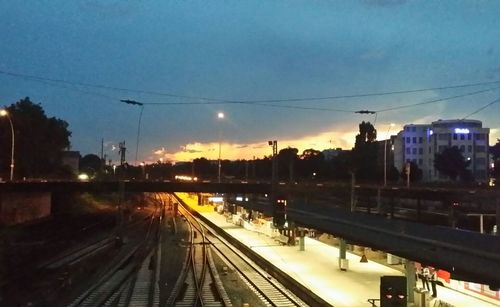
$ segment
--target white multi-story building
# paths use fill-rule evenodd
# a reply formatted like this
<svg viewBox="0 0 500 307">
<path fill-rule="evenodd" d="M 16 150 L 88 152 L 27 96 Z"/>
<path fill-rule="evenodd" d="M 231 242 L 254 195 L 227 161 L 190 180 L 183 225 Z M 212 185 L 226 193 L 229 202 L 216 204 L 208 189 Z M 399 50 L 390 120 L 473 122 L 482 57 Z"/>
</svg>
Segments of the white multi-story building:
<svg viewBox="0 0 500 307">
<path fill-rule="evenodd" d="M 460 149 L 465 159 L 471 161 L 469 169 L 476 180 L 483 182 L 488 181 L 488 168 L 489 128 L 482 128 L 482 121 L 474 120 L 440 120 L 427 124 L 409 124 L 404 126 L 404 130 L 399 132 L 394 142 L 394 166 L 400 171 L 406 162 L 415 162 L 423 172 L 423 181 L 431 181 L 444 180 L 447 178 L 434 169 L 434 157 L 436 153 L 440 153 L 446 148 L 455 146 Z"/>
</svg>

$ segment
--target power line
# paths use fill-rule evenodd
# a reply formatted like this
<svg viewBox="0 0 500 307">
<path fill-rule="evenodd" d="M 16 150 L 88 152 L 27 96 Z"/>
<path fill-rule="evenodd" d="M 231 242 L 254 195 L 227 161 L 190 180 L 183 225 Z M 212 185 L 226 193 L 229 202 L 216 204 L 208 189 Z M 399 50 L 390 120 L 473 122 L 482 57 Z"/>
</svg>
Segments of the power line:
<svg viewBox="0 0 500 307">
<path fill-rule="evenodd" d="M 476 91 L 474 92 L 470 92 L 458 95 L 441 98 L 436 99 L 417 103 L 399 106 L 398 106 L 382 109 L 376 111 L 374 111 L 378 113 L 390 111 L 407 108 L 423 105 L 439 102 L 470 96 L 479 94 L 494 90 L 500 88 L 500 86 L 496 87 L 490 88 L 483 90 Z"/>
<path fill-rule="evenodd" d="M 46 80 L 35 80 L 27 78 L 24 78 L 29 81 L 41 83 L 46 85 L 49 86 L 66 90 L 79 92 L 85 94 L 99 97 L 111 101 L 118 100 L 118 98 L 116 97 L 93 91 L 76 87 L 76 85 L 74 85 L 68 84 L 68 85 L 56 83 Z"/>
<path fill-rule="evenodd" d="M 359 94 L 343 95 L 320 97 L 297 98 L 279 99 L 257 100 L 250 100 L 246 102 L 249 102 L 257 103 L 262 102 L 292 102 L 303 101 L 326 100 L 346 99 L 355 98 L 360 98 L 378 96 L 383 96 L 403 94 L 408 94 L 421 92 L 441 90 L 462 88 L 480 86 L 500 83 L 500 79 L 499 81 L 484 82 L 458 85 L 437 87 L 431 88 L 427 88 L 408 90 L 393 91 L 381 92 L 376 92 Z"/>
<path fill-rule="evenodd" d="M 422 92 L 472 87 L 496 84 L 500 83 L 500 80 L 495 81 L 471 83 L 456 85 L 436 87 L 416 89 L 394 91 L 378 92 L 331 96 L 317 97 L 288 98 L 284 99 L 274 99 L 252 100 L 242 99 L 244 100 L 224 99 L 214 98 L 210 97 L 185 95 L 166 92 L 153 91 L 116 87 L 104 85 L 74 81 L 69 81 L 65 80 L 18 73 L 0 70 L 0 74 L 14 77 L 27 79 L 35 81 L 47 81 L 66 84 L 97 88 L 108 90 L 121 91 L 144 94 L 196 100 L 202 100 L 206 102 L 177 103 L 169 103 L 171 104 L 207 104 L 208 101 L 215 104 L 228 103 L 242 103 L 253 104 L 266 103 L 289 102 L 294 102 L 345 99 L 371 97 L 404 94 L 408 94 Z"/>
<path fill-rule="evenodd" d="M 91 95 L 97 96 L 112 101 L 119 101 L 137 105 L 134 100 L 124 100 L 97 92 L 87 90 L 76 87 L 78 86 L 99 88 L 109 90 L 124 91 L 173 97 L 182 98 L 196 99 L 205 101 L 183 102 L 159 102 L 155 103 L 141 102 L 141 105 L 195 105 L 218 104 L 239 104 L 278 108 L 306 110 L 349 113 L 366 114 L 375 114 L 423 105 L 455 99 L 487 92 L 500 88 L 500 86 L 472 92 L 411 104 L 393 107 L 377 110 L 355 110 L 339 109 L 309 106 L 300 106 L 265 103 L 268 101 L 280 102 L 289 101 L 304 101 L 308 99 L 316 100 L 329 99 L 351 98 L 390 95 L 409 93 L 421 92 L 433 90 L 454 89 L 500 83 L 500 81 L 495 81 L 448 86 L 411 90 L 351 95 L 309 98 L 276 99 L 272 100 L 221 100 L 213 98 L 180 95 L 150 91 L 138 90 L 86 83 L 69 81 L 15 73 L 0 70 L 0 74 L 21 78 L 31 81 L 39 82 L 47 85 L 80 92 Z M 468 117 L 491 105 L 489 104 L 467 116 Z"/>
<path fill-rule="evenodd" d="M 97 84 L 87 83 L 75 81 L 69 81 L 60 79 L 43 77 L 32 75 L 10 72 L 0 70 L 0 74 L 35 81 L 48 81 L 58 83 L 88 87 L 103 89 L 108 90 L 130 92 L 142 94 L 147 94 L 161 96 L 165 96 L 175 98 L 180 98 L 193 99 L 223 102 L 223 100 L 215 99 L 204 97 L 199 97 L 183 95 L 179 95 L 168 93 L 159 92 L 117 87 L 110 86 Z"/>
<path fill-rule="evenodd" d="M 268 107 L 280 108 L 293 109 L 307 110 L 324 111 L 334 112 L 351 113 L 355 113 L 357 112 L 353 110 L 337 109 L 328 108 L 314 107 L 297 106 L 289 105 L 279 105 L 264 103 L 243 103 L 242 101 L 242 104 L 249 105 L 254 105 Z"/>
<path fill-rule="evenodd" d="M 500 101 L 500 98 L 498 98 L 494 100 L 483 106 L 479 108 L 462 118 L 463 119 L 465 119 L 477 113 L 478 113 L 483 110 Z"/>
</svg>

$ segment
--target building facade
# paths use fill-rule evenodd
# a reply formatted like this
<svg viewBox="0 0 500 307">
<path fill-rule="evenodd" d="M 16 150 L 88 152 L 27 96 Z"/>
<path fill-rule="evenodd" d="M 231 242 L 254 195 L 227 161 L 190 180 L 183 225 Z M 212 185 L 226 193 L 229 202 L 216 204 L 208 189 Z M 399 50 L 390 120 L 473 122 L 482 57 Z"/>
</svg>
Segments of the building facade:
<svg viewBox="0 0 500 307">
<path fill-rule="evenodd" d="M 470 170 L 476 181 L 483 182 L 488 181 L 488 168 L 489 128 L 482 128 L 482 121 L 474 120 L 439 120 L 428 124 L 409 124 L 404 126 L 404 130 L 399 132 L 394 143 L 394 166 L 400 170 L 406 162 L 414 162 L 423 171 L 423 181 L 435 181 L 446 180 L 446 176 L 438 172 L 434 167 L 434 160 L 435 154 L 443 152 L 446 147 L 458 147 L 466 160 L 471 161 L 468 168 Z"/>
</svg>

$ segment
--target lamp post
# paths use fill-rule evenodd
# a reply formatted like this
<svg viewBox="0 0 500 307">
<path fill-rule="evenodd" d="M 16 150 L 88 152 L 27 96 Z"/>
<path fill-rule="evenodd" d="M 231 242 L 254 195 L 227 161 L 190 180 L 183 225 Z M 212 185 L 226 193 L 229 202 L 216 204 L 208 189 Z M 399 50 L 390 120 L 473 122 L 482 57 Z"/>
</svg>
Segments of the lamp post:
<svg viewBox="0 0 500 307">
<path fill-rule="evenodd" d="M 389 133 L 391 128 L 395 126 L 395 124 L 393 123 L 391 123 L 388 128 L 386 135 L 386 137 L 384 143 L 384 188 L 387 184 L 387 137 L 389 137 Z"/>
<path fill-rule="evenodd" d="M 273 147 L 272 148 L 273 152 L 272 157 L 272 184 L 274 185 L 276 182 L 277 169 L 276 165 L 277 147 L 277 140 L 270 140 L 269 142 L 268 140 L 268 145 Z"/>
<path fill-rule="evenodd" d="M 218 159 L 218 183 L 222 182 L 221 181 L 221 129 L 219 126 L 219 140 Z M 220 120 L 224 119 L 225 116 L 223 112 L 219 112 L 216 117 Z"/>
<path fill-rule="evenodd" d="M 140 136 L 141 121 L 144 107 L 144 105 L 143 103 L 132 100 L 125 99 L 119 101 L 124 102 L 128 104 L 141 106 L 140 107 L 140 113 L 138 122 L 138 126 L 136 142 L 135 162 L 136 167 L 137 166 L 138 156 L 138 151 Z"/>
<path fill-rule="evenodd" d="M 9 121 L 11 129 L 11 155 L 10 174 L 10 181 L 13 181 L 14 173 L 14 165 L 15 167 L 14 160 L 14 156 L 15 140 L 14 127 L 11 119 L 8 112 L 4 109 L 1 109 L 0 112 L 0 116 L 4 117 L 5 115 Z"/>
</svg>

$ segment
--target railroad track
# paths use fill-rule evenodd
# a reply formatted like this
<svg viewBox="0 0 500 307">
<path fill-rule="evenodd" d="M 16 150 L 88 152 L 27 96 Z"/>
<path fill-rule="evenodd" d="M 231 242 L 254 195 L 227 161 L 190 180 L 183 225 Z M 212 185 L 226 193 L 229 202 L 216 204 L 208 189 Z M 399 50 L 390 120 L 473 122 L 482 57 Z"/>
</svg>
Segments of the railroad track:
<svg viewBox="0 0 500 307">
<path fill-rule="evenodd" d="M 58 269 L 65 266 L 71 266 L 83 261 L 107 249 L 112 247 L 117 244 L 115 235 L 111 234 L 92 243 L 77 247 L 73 249 L 66 251 L 59 255 L 45 262 L 41 263 L 38 267 L 38 269 L 47 269 L 51 270 Z M 123 229 L 131 229 L 137 226 L 142 222 L 142 218 L 125 224 Z M 149 216 L 145 219 L 149 219 L 153 216 Z"/>
<path fill-rule="evenodd" d="M 179 277 L 166 303 L 166 306 L 214 306 L 228 307 L 232 305 L 220 279 L 211 255 L 210 244 L 203 228 L 197 219 L 194 218 L 186 209 L 179 207 L 180 213 L 184 215 L 189 226 L 190 230 L 190 241 L 189 250 L 186 256 L 182 273 Z"/>
<path fill-rule="evenodd" d="M 150 218 L 145 237 L 134 246 L 129 248 L 124 255 L 99 278 L 91 287 L 72 302 L 69 306 L 158 306 L 159 296 L 157 286 L 156 288 L 157 279 L 158 261 L 157 236 L 160 219 L 157 209 Z"/>
<path fill-rule="evenodd" d="M 264 305 L 269 306 L 309 306 L 278 282 L 272 278 L 263 270 L 225 240 L 219 236 L 208 226 L 198 221 L 191 226 L 195 227 L 195 231 L 206 234 L 204 239 L 205 241 L 204 246 L 210 246 L 226 264 L 231 269 L 237 272 L 240 277 L 255 294 L 260 298 Z M 188 211 L 185 207 L 182 211 Z"/>
</svg>

